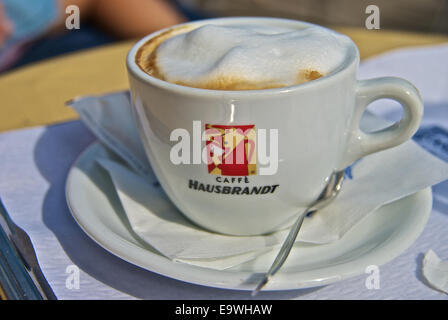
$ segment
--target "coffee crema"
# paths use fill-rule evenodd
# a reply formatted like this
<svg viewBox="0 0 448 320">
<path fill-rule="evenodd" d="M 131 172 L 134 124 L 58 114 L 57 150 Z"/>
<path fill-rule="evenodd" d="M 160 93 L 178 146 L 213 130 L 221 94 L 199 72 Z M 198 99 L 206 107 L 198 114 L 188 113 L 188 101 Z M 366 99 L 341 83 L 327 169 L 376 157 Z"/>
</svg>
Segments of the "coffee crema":
<svg viewBox="0 0 448 320">
<path fill-rule="evenodd" d="M 208 25 L 203 26 L 185 25 L 170 29 L 152 38 L 139 48 L 136 57 L 136 62 L 141 69 L 152 76 L 168 82 L 189 87 L 218 90 L 253 90 L 284 87 L 303 83 L 320 78 L 330 73 L 343 63 L 351 42 L 347 37 L 320 27 L 311 27 L 299 30 L 252 24 L 248 25 Z"/>
</svg>

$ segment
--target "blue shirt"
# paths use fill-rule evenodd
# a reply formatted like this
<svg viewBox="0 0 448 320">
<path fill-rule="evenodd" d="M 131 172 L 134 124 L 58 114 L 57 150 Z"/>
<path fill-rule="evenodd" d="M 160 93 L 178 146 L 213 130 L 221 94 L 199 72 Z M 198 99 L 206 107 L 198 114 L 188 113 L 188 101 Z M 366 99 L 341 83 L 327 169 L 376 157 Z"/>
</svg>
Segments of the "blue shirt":
<svg viewBox="0 0 448 320">
<path fill-rule="evenodd" d="M 38 37 L 47 31 L 53 23 L 57 20 L 59 11 L 57 0 L 2 0 L 7 17 L 13 22 L 14 26 L 13 34 L 11 36 L 4 47 L 5 50 L 11 45 L 24 40 L 31 40 Z"/>
</svg>

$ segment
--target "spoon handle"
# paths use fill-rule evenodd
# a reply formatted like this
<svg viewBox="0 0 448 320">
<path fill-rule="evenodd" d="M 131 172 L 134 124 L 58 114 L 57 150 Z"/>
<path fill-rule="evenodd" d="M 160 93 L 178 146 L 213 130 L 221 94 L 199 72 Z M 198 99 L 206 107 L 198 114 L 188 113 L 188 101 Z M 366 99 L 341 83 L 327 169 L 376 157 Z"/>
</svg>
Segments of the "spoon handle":
<svg viewBox="0 0 448 320">
<path fill-rule="evenodd" d="M 318 198 L 296 219 L 283 243 L 283 244 L 269 270 L 257 286 L 252 292 L 252 296 L 254 296 L 267 284 L 270 279 L 282 266 L 286 260 L 293 246 L 299 232 L 305 217 L 310 213 L 321 209 L 329 204 L 339 193 L 344 179 L 344 171 L 338 171 L 333 173 L 327 185 Z"/>
<path fill-rule="evenodd" d="M 269 280 L 282 266 L 286 260 L 293 246 L 298 234 L 299 230 L 300 230 L 305 217 L 311 209 L 307 209 L 304 213 L 299 215 L 299 216 L 294 223 L 289 232 L 286 238 L 273 263 L 268 271 L 263 278 L 252 292 L 252 296 L 254 296 L 266 285 Z"/>
</svg>

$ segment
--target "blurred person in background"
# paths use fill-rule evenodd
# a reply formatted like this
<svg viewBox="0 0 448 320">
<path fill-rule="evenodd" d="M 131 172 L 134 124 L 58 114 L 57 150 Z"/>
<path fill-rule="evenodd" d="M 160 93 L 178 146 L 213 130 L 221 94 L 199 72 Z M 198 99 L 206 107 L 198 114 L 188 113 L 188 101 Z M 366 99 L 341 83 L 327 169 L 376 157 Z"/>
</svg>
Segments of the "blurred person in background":
<svg viewBox="0 0 448 320">
<path fill-rule="evenodd" d="M 108 43 L 118 39 L 124 39 L 139 38 L 156 30 L 183 22 L 187 19 L 170 1 L 164 0 L 0 0 L 0 71 L 19 66 L 63 53 Z M 70 5 L 78 6 L 82 21 L 80 29 L 67 31 L 65 23 L 67 17 L 66 8 Z"/>
</svg>

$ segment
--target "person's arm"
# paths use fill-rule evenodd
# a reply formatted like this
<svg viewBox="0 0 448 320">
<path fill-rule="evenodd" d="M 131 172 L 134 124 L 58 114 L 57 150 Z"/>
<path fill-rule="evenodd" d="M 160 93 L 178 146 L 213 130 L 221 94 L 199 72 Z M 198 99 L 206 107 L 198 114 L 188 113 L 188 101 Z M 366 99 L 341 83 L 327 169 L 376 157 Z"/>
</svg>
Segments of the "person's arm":
<svg viewBox="0 0 448 320">
<path fill-rule="evenodd" d="M 59 0 L 63 15 L 65 17 L 65 8 L 69 5 L 73 4 L 79 6 L 81 18 L 85 18 L 89 19 L 101 27 L 106 31 L 120 38 L 135 38 L 142 37 L 157 30 L 183 22 L 186 20 L 167 0 Z"/>
</svg>

